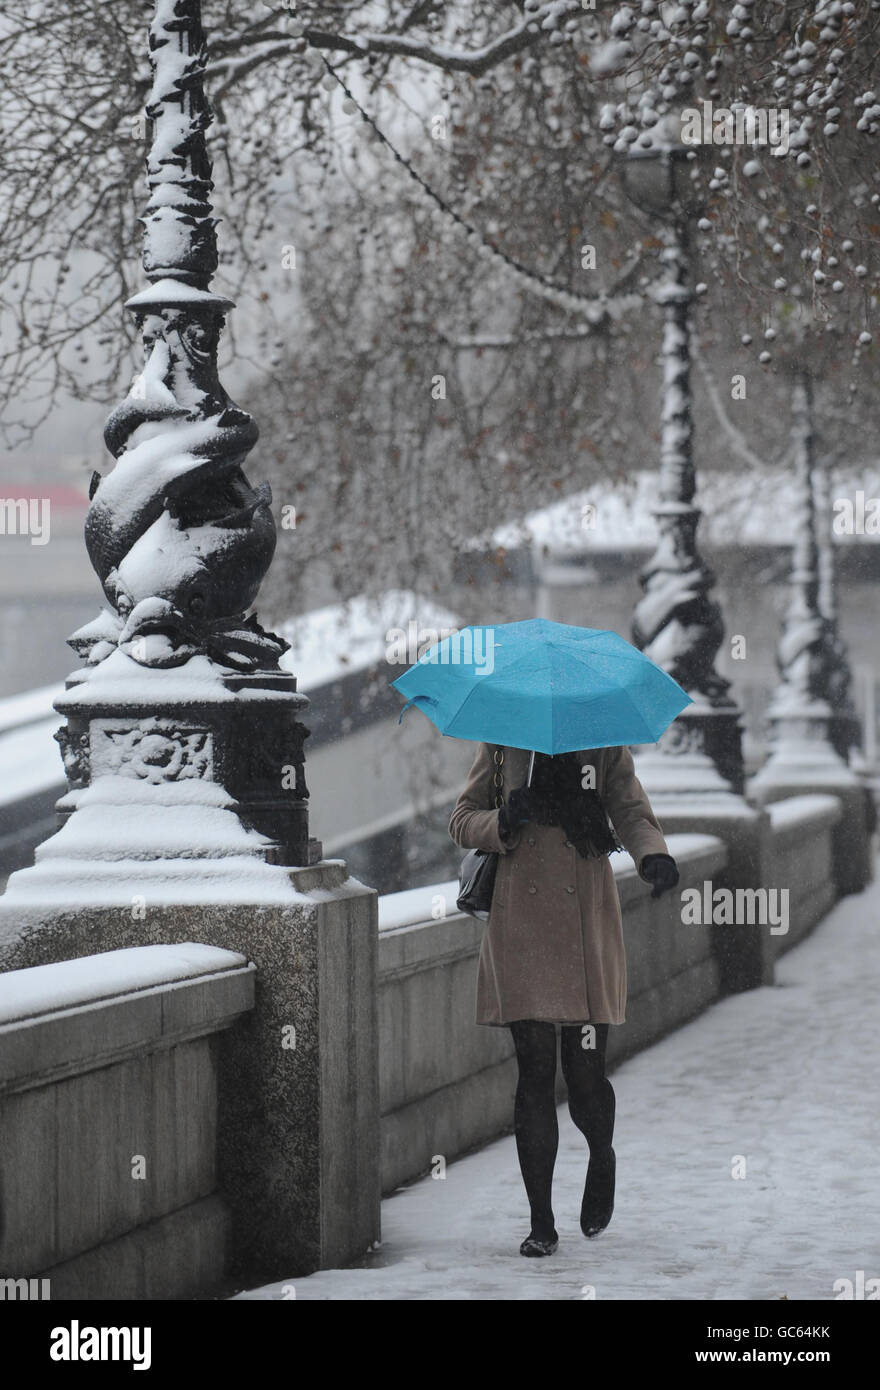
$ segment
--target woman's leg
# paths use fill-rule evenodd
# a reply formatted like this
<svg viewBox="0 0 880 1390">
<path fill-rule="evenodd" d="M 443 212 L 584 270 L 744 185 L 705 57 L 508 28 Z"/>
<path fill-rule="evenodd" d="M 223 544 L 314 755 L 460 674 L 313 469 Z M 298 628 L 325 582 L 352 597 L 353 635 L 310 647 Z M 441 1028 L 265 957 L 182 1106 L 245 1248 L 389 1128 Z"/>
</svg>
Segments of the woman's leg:
<svg viewBox="0 0 880 1390">
<path fill-rule="evenodd" d="M 514 1120 L 518 1159 L 531 1211 L 531 1237 L 540 1242 L 553 1242 L 557 1239 L 552 1208 L 552 1181 L 558 1145 L 558 1126 L 555 1097 L 556 1059 L 556 1026 L 551 1023 L 523 1020 L 509 1024 L 515 1045 L 519 1072 L 515 1103 Z"/>
<path fill-rule="evenodd" d="M 571 1118 L 587 1139 L 591 1155 L 600 1157 L 610 1149 L 613 1136 L 615 1112 L 615 1093 L 606 1073 L 606 1054 L 609 1024 L 592 1024 L 595 1029 L 595 1046 L 585 1048 L 582 1028 L 578 1025 L 562 1027 L 561 1054 L 562 1068 L 568 1091 L 568 1102 Z"/>
<path fill-rule="evenodd" d="M 562 1067 L 568 1090 L 569 1111 L 574 1122 L 588 1140 L 590 1156 L 581 1212 L 581 1229 L 586 1236 L 595 1236 L 608 1225 L 613 1211 L 616 1161 L 612 1145 L 616 1104 L 614 1090 L 604 1070 L 609 1024 L 595 1024 L 595 1047 L 583 1047 L 585 1039 L 580 1026 L 563 1026 L 561 1048 Z"/>
</svg>

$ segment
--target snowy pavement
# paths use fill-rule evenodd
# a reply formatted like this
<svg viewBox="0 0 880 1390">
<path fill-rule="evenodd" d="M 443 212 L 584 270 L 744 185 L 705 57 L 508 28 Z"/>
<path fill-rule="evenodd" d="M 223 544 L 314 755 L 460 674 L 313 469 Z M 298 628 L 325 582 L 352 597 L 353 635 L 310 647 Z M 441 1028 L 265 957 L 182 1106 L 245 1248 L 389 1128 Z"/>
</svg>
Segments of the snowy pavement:
<svg viewBox="0 0 880 1390">
<path fill-rule="evenodd" d="M 323 1271 L 240 1295 L 244 1299 L 386 1300 L 751 1299 L 833 1300 L 835 1280 L 880 1277 L 880 1087 L 876 1046 L 880 1020 L 880 883 L 862 894 L 842 901 L 807 940 L 778 962 L 776 985 L 725 999 L 692 1022 L 616 1069 L 618 1189 L 614 1219 L 602 1237 L 587 1243 L 578 1230 L 578 1214 L 585 1170 L 585 1143 L 562 1106 L 554 1198 L 560 1249 L 547 1260 L 525 1260 L 517 1252 L 529 1223 L 511 1137 L 448 1165 L 445 1179 L 423 1179 L 382 1202 L 382 1247 L 359 1268 Z M 745 1158 L 745 1177 L 733 1177 Z"/>
</svg>

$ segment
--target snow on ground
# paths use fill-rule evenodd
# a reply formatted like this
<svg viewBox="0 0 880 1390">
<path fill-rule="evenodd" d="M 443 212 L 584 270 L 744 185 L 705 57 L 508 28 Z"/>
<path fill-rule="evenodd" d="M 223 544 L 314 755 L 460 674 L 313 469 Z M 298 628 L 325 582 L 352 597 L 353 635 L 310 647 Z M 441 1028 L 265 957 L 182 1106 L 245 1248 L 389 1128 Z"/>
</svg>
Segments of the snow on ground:
<svg viewBox="0 0 880 1390">
<path fill-rule="evenodd" d="M 528 1225 L 513 1141 L 508 1137 L 448 1166 L 445 1180 L 425 1178 L 382 1202 L 383 1245 L 361 1268 L 323 1271 L 240 1295 L 245 1299 L 384 1300 L 572 1300 L 594 1295 L 598 1300 L 833 1299 L 835 1279 L 880 1276 L 880 1185 L 876 1175 L 880 1134 L 876 1040 L 880 1023 L 880 883 L 842 902 L 805 941 L 778 962 L 776 986 L 730 997 L 616 1070 L 618 1203 L 610 1228 L 594 1242 L 582 1239 L 577 1220 L 585 1167 L 585 1145 L 563 1106 L 560 1112 L 560 1149 L 554 1194 L 560 1249 L 547 1260 L 524 1260 L 517 1251 Z M 737 1155 L 746 1157 L 746 1178 L 731 1176 Z"/>
</svg>

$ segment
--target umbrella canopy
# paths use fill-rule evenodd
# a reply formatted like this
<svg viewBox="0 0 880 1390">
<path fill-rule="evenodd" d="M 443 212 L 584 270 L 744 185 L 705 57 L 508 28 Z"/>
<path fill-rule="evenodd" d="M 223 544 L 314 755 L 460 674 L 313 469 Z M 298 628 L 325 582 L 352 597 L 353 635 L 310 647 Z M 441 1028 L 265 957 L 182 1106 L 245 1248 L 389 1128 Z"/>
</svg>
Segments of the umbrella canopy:
<svg viewBox="0 0 880 1390">
<path fill-rule="evenodd" d="M 467 628 L 447 636 L 424 653 L 414 665 L 391 683 L 408 699 L 400 718 L 414 704 L 447 736 L 555 754 L 580 749 L 656 742 L 675 717 L 693 701 L 665 671 L 614 632 L 571 626 L 539 618 L 510 624 Z"/>
</svg>

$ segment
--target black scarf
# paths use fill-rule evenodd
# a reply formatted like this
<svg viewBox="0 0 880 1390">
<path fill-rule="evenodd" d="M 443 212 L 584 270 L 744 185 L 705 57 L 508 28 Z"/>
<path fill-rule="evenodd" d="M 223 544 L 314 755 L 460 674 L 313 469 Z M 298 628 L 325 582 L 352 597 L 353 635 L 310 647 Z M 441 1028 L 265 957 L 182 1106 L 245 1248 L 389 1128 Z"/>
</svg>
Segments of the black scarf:
<svg viewBox="0 0 880 1390">
<path fill-rule="evenodd" d="M 583 858 L 603 857 L 622 848 L 610 824 L 598 790 L 583 788 L 580 754 L 570 753 L 553 756 L 536 753 L 531 784 L 535 820 L 542 825 L 559 825 Z"/>
</svg>

